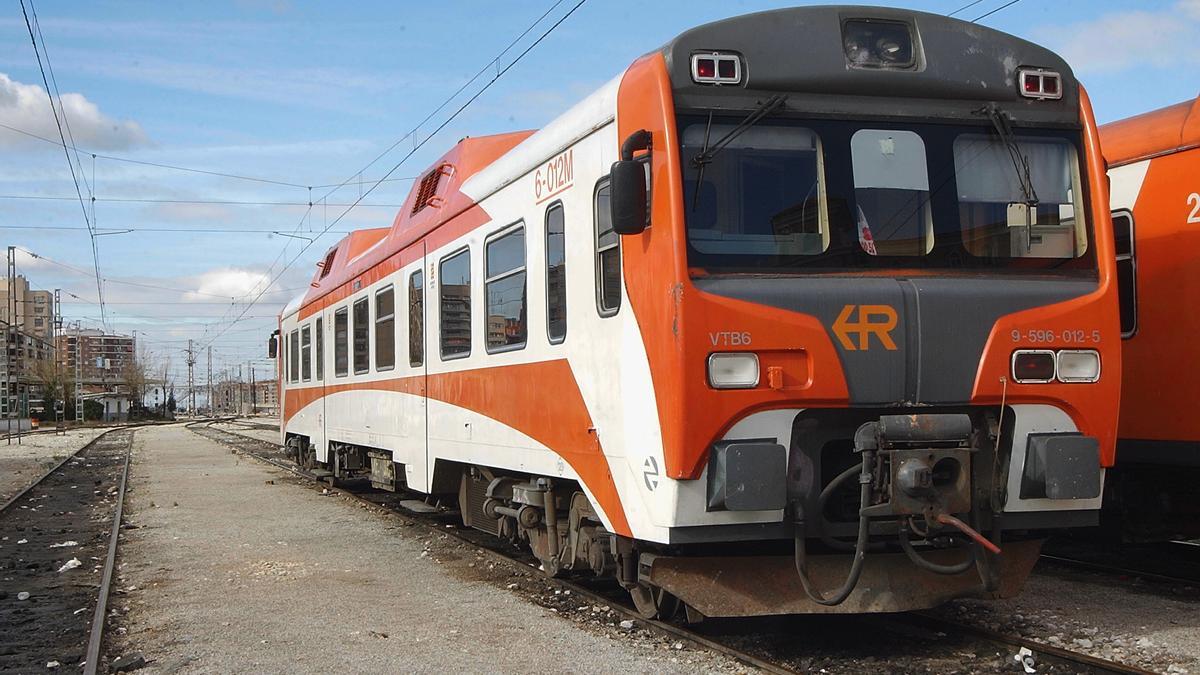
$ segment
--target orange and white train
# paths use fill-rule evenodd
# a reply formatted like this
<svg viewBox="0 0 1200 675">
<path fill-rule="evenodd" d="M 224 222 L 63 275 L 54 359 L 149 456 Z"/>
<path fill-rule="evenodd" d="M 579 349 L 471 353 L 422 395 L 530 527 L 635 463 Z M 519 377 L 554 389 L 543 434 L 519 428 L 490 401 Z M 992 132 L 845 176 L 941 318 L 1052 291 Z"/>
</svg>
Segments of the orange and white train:
<svg viewBox="0 0 1200 675">
<path fill-rule="evenodd" d="M 954 597 L 1012 595 L 1037 558 L 1040 530 L 1096 523 L 1105 468 L 1113 463 L 1121 367 L 1114 252 L 1103 163 L 1088 98 L 1062 59 L 1044 48 L 993 30 L 937 15 L 882 8 L 808 7 L 740 16 L 691 29 L 646 56 L 540 130 L 463 139 L 421 175 L 391 227 L 353 232 L 327 252 L 307 293 L 282 311 L 279 328 L 283 439 L 299 461 L 337 480 L 363 478 L 380 487 L 456 498 L 465 524 L 528 544 L 550 574 L 580 571 L 617 578 L 647 616 L 671 614 L 683 605 L 691 617 L 815 612 L 879 612 L 928 607 Z"/>
<path fill-rule="evenodd" d="M 1120 294 L 1124 366 L 1117 469 L 1110 478 L 1113 511 L 1126 538 L 1155 539 L 1200 535 L 1197 518 L 1200 512 L 1200 420 L 1193 406 L 1200 398 L 1200 352 L 1194 345 L 1200 322 L 1196 308 L 1200 298 L 1200 272 L 1195 263 L 1200 244 L 1200 99 L 1194 99 L 1100 127 L 1103 151 L 1110 168 L 1112 213 Z"/>
</svg>

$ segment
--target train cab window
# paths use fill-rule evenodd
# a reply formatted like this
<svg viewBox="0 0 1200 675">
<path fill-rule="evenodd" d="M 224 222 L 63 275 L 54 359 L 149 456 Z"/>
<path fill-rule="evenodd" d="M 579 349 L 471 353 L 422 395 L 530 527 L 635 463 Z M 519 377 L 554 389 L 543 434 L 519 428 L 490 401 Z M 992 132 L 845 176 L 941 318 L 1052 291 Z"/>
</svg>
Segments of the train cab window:
<svg viewBox="0 0 1200 675">
<path fill-rule="evenodd" d="M 410 275 L 408 295 L 409 301 L 409 362 L 411 367 L 419 367 L 423 365 L 424 351 L 423 270 L 417 270 Z"/>
<path fill-rule="evenodd" d="M 461 358 L 469 355 L 471 351 L 471 282 L 469 249 L 465 249 L 442 260 L 440 264 L 440 297 L 439 312 L 440 350 L 442 359 Z"/>
<path fill-rule="evenodd" d="M 567 326 L 565 251 L 565 218 L 563 206 L 560 201 L 547 209 L 545 218 L 546 228 L 547 328 L 550 343 L 559 343 L 565 339 Z"/>
<path fill-rule="evenodd" d="M 1115 246 L 1121 329 L 1123 338 L 1132 337 L 1137 331 L 1136 264 L 1133 215 L 1128 211 L 1118 211 L 1112 213 Z"/>
<path fill-rule="evenodd" d="M 375 293 L 375 364 L 376 370 L 391 370 L 395 364 L 395 295 L 393 286 Z"/>
<path fill-rule="evenodd" d="M 489 352 L 518 349 L 525 345 L 527 336 L 527 296 L 526 273 L 525 231 L 522 224 L 487 242 L 485 249 L 485 292 L 487 300 L 486 347 Z"/>
<path fill-rule="evenodd" d="M 324 347 L 323 318 L 317 318 L 315 324 L 314 330 L 315 372 L 315 377 L 317 381 L 323 380 L 324 370 Z"/>
<path fill-rule="evenodd" d="M 851 136 L 851 153 L 853 172 L 855 205 L 854 214 L 860 248 L 868 255 L 901 256 L 922 256 L 931 251 L 934 243 L 934 231 L 925 144 L 916 132 L 899 130 L 860 129 Z"/>
<path fill-rule="evenodd" d="M 610 205 L 610 186 L 607 178 L 601 180 L 595 192 L 596 277 L 597 281 L 597 304 L 601 316 L 612 316 L 619 310 L 621 300 L 621 264 L 619 235 L 612 229 Z"/>
<path fill-rule="evenodd" d="M 301 328 L 301 348 L 300 361 L 303 381 L 309 381 L 312 379 L 311 340 L 311 328 L 308 324 Z"/>
<path fill-rule="evenodd" d="M 1065 139 L 1031 136 L 1013 136 L 1006 142 L 994 135 L 962 134 L 952 143 L 963 247 L 973 256 L 992 259 L 1043 258 L 1066 260 L 1083 256 L 1087 250 L 1088 238 L 1076 149 Z"/>
<path fill-rule="evenodd" d="M 299 381 L 300 373 L 299 364 L 300 366 L 300 352 L 299 331 L 292 331 L 289 335 L 289 350 L 288 354 L 289 372 L 289 378 L 290 382 L 295 383 Z"/>
<path fill-rule="evenodd" d="M 354 302 L 353 307 L 353 365 L 355 374 L 360 374 L 368 372 L 370 368 L 369 349 L 370 323 L 368 299 L 364 297 Z"/>
<path fill-rule="evenodd" d="M 334 371 L 336 377 L 345 377 L 348 373 L 348 341 L 349 337 L 348 320 L 348 310 L 343 307 L 335 312 L 334 317 Z"/>
</svg>

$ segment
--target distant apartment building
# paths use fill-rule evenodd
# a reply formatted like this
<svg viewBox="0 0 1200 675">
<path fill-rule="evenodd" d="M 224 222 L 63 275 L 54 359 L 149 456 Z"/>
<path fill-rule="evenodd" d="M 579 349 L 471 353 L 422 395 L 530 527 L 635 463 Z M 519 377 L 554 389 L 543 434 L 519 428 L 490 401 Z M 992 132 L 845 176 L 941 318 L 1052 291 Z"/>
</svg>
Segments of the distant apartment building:
<svg viewBox="0 0 1200 675">
<path fill-rule="evenodd" d="M 81 366 L 80 373 L 84 393 L 114 392 L 126 382 L 126 370 L 135 360 L 135 344 L 133 336 L 110 334 L 98 329 L 79 329 L 71 328 L 63 331 L 57 338 L 58 366 L 72 378 L 75 372 L 77 357 Z"/>
<path fill-rule="evenodd" d="M 8 396 L 0 396 L 0 416 L 6 416 L 11 408 L 21 416 L 28 415 L 30 403 L 40 401 L 43 387 L 38 372 L 53 364 L 56 317 L 52 292 L 31 289 L 27 279 L 19 274 L 14 278 L 11 288 L 7 277 L 0 278 L 0 323 L 8 332 L 6 358 L 0 358 L 0 382 L 8 385 Z"/>
<path fill-rule="evenodd" d="M 277 382 L 272 379 L 257 380 L 252 383 L 248 381 L 240 382 L 234 379 L 213 383 L 213 411 L 218 414 L 225 413 L 248 415 L 249 414 L 275 414 L 278 410 Z M 271 373 L 264 373 L 263 377 L 272 377 Z"/>
</svg>

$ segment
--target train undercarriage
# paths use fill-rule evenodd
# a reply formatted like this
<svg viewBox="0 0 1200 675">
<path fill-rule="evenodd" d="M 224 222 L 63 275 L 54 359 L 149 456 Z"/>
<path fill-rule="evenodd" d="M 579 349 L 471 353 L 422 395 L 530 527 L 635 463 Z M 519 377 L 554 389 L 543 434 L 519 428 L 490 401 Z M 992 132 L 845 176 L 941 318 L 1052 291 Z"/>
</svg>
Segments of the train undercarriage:
<svg viewBox="0 0 1200 675">
<path fill-rule="evenodd" d="M 859 415 L 830 411 L 797 419 L 797 433 L 804 431 L 804 440 L 793 440 L 787 478 L 787 504 L 781 522 L 759 524 L 754 535 L 715 532 L 708 538 L 666 544 L 636 540 L 607 531 L 587 495 L 576 481 L 439 461 L 432 490 L 446 502 L 456 499 L 463 524 L 530 549 L 547 575 L 586 575 L 614 580 L 629 592 L 641 615 L 667 618 L 683 610 L 689 619 L 773 614 L 892 612 L 931 607 L 958 597 L 1008 597 L 1017 594 L 1037 559 L 1042 540 L 1011 529 L 1000 542 L 1006 459 L 996 437 L 1004 422 L 992 414 L 946 413 L 880 416 L 863 423 Z M 385 450 L 332 442 L 327 462 L 319 462 L 306 438 L 293 436 L 287 450 L 299 464 L 333 481 L 363 479 L 382 490 L 404 489 L 404 468 Z"/>
</svg>

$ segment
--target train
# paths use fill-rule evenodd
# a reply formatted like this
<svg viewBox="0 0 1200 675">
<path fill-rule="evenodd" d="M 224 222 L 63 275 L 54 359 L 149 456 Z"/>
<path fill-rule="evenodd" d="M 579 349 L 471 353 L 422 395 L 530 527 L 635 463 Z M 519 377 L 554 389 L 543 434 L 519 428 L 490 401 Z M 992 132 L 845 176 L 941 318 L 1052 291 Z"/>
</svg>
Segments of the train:
<svg viewBox="0 0 1200 675">
<path fill-rule="evenodd" d="M 932 607 L 960 597 L 1009 597 L 1019 592 L 1050 529 L 1092 527 L 1099 521 L 1105 471 L 1114 463 L 1122 366 L 1116 263 L 1104 160 L 1088 96 L 1064 60 L 1043 47 L 990 28 L 939 15 L 887 8 L 824 5 L 747 14 L 692 28 L 642 57 L 540 130 L 463 138 L 420 174 L 391 226 L 352 231 L 322 256 L 308 290 L 284 307 L 270 345 L 278 352 L 282 442 L 297 462 L 331 481 L 365 480 L 378 489 L 412 491 L 458 506 L 463 524 L 529 548 L 547 575 L 593 575 L 619 583 L 646 618 L 893 612 Z"/>
<path fill-rule="evenodd" d="M 1099 127 L 1103 153 L 1108 162 L 1123 346 L 1122 402 L 1119 426 L 1117 464 L 1108 476 L 1110 486 L 1105 506 L 1107 536 L 1128 542 L 1200 537 L 1200 489 L 1200 421 L 1189 405 L 1200 398 L 1200 357 L 1191 344 L 1197 325 L 1193 305 L 1200 296 L 1200 279 L 1192 268 L 1194 231 L 1200 226 L 1200 187 L 1194 179 L 1200 169 L 1200 102 L 1197 98 Z"/>
</svg>

